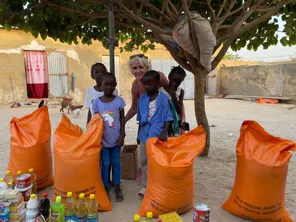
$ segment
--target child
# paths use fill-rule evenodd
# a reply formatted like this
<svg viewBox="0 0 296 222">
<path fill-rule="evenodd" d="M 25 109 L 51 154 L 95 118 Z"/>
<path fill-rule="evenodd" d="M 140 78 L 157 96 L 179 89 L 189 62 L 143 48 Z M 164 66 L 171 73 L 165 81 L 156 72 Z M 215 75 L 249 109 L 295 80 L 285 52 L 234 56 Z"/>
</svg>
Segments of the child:
<svg viewBox="0 0 296 222">
<path fill-rule="evenodd" d="M 125 132 L 124 109 L 126 104 L 122 98 L 113 94 L 114 91 L 117 84 L 116 81 L 116 77 L 112 74 L 106 73 L 102 79 L 101 89 L 104 91 L 104 95 L 94 100 L 92 108 L 94 113 L 99 113 L 104 120 L 104 129 L 102 139 L 102 146 L 103 146 L 101 154 L 102 164 L 102 168 L 101 173 L 103 182 L 106 190 L 109 196 L 109 168 L 112 162 L 113 174 L 114 172 L 115 196 L 116 202 L 121 202 L 124 200 L 120 186 L 121 173 L 120 162 L 120 154 L 121 148 L 124 144 Z"/>
<path fill-rule="evenodd" d="M 146 143 L 149 138 L 155 137 L 162 141 L 167 141 L 167 135 L 170 122 L 173 120 L 170 109 L 169 101 L 167 96 L 158 90 L 159 88 L 160 76 L 158 72 L 151 70 L 144 74 L 143 83 L 146 93 L 141 96 L 138 103 L 137 120 L 139 124 L 138 135 L 138 144 L 140 141 L 140 159 L 142 174 L 142 182 L 144 186 L 138 194 L 139 198 L 143 198 L 145 194 L 147 181 L 147 164 Z"/>
<path fill-rule="evenodd" d="M 84 108 L 90 109 L 89 110 L 87 118 L 87 124 L 88 124 L 90 120 L 92 115 L 91 112 L 92 101 L 97 98 L 103 96 L 104 94 L 100 87 L 101 85 L 102 78 L 107 72 L 107 70 L 103 63 L 97 63 L 91 66 L 91 77 L 96 81 L 96 85 L 92 87 L 88 88 L 86 93 L 85 100 Z M 114 93 L 114 95 L 118 95 L 118 92 L 115 88 Z"/>
<path fill-rule="evenodd" d="M 175 104 L 174 102 L 169 95 L 168 95 L 170 102 L 173 117 L 174 121 L 170 123 L 169 132 L 169 136 L 178 136 L 181 134 L 181 130 L 187 130 L 189 131 L 188 127 L 185 127 L 187 129 L 184 129 L 184 124 L 185 126 L 188 125 L 184 122 L 185 120 L 185 113 L 183 101 L 184 97 L 184 91 L 183 89 L 179 87 L 184 80 L 186 76 L 186 73 L 184 69 L 179 66 L 176 67 L 173 67 L 168 77 L 169 79 L 169 86 L 176 94 L 178 104 Z M 182 113 L 177 113 L 176 109 L 176 105 L 177 106 L 181 107 Z"/>
<path fill-rule="evenodd" d="M 104 95 L 104 94 L 101 88 L 102 77 L 107 73 L 107 70 L 103 63 L 95 63 L 91 68 L 91 77 L 96 81 L 96 85 L 92 87 L 88 88 L 86 93 L 85 100 L 84 108 L 85 108 L 89 109 L 87 119 L 87 124 L 88 124 L 92 116 L 92 108 L 91 110 L 93 100 L 100 97 Z M 113 93 L 113 94 L 117 96 L 118 94 L 118 92 L 116 88 Z M 112 184 L 113 184 L 110 177 L 109 183 Z M 111 166 L 109 172 L 111 173 Z"/>
</svg>

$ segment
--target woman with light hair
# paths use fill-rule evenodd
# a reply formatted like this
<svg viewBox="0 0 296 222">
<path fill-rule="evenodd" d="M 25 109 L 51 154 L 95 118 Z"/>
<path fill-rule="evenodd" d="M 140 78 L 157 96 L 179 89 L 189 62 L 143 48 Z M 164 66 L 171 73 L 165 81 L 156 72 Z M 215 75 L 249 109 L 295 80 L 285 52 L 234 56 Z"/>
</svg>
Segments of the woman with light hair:
<svg viewBox="0 0 296 222">
<path fill-rule="evenodd" d="M 138 102 L 141 96 L 141 95 L 145 93 L 145 89 L 143 83 L 143 79 L 144 75 L 150 68 L 149 64 L 148 59 L 144 54 L 139 54 L 130 57 L 129 65 L 132 73 L 135 77 L 135 79 L 133 82 L 131 91 L 132 95 L 132 103 L 131 107 L 127 113 L 125 117 L 125 121 L 127 122 L 137 114 Z M 138 194 L 139 198 L 143 199 L 146 191 L 147 179 L 147 161 L 146 146 L 140 146 L 140 160 L 141 170 L 138 175 L 137 181 L 142 183 L 144 186 Z M 159 72 L 160 76 L 160 88 L 162 87 L 171 97 L 175 101 L 177 101 L 176 93 L 169 87 L 169 83 L 167 79 L 163 73 Z M 176 107 L 177 111 L 181 114 L 182 107 Z M 179 104 L 178 102 L 175 104 Z"/>
<path fill-rule="evenodd" d="M 130 67 L 131 72 L 134 76 L 136 78 L 133 82 L 131 91 L 132 95 L 132 103 L 131 107 L 127 113 L 125 117 L 126 122 L 128 121 L 136 115 L 137 111 L 138 100 L 143 93 L 145 93 L 145 90 L 142 82 L 144 74 L 149 70 L 150 70 L 150 66 L 148 61 L 148 57 L 143 54 L 137 54 L 139 55 L 134 55 L 130 57 L 129 65 Z M 169 87 L 169 83 L 167 79 L 163 73 L 159 72 L 160 76 L 160 87 L 163 87 L 165 91 L 167 91 L 171 96 L 174 101 L 177 101 L 176 95 Z M 181 114 L 181 107 L 176 107 L 177 111 Z"/>
</svg>

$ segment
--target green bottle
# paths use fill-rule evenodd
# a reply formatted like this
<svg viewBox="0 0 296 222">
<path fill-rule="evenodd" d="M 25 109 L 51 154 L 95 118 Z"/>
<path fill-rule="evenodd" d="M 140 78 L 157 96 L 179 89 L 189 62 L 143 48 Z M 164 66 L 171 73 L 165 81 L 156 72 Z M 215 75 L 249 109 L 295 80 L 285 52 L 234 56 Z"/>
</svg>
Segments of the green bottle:
<svg viewBox="0 0 296 222">
<path fill-rule="evenodd" d="M 51 222 L 64 222 L 65 220 L 65 207 L 63 203 L 61 201 L 61 196 L 57 196 L 56 198 L 56 202 L 51 205 L 50 210 L 50 214 Z"/>
</svg>

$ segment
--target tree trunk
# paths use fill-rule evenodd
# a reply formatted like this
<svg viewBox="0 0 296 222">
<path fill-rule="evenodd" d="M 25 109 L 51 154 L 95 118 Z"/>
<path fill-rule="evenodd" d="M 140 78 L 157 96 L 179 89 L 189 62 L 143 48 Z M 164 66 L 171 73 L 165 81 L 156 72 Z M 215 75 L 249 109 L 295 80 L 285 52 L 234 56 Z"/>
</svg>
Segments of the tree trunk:
<svg viewBox="0 0 296 222">
<path fill-rule="evenodd" d="M 207 71 L 203 69 L 199 69 L 197 73 L 195 73 L 195 96 L 194 100 L 195 104 L 195 110 L 196 118 L 198 125 L 202 125 L 205 130 L 206 134 L 206 144 L 204 150 L 201 154 L 201 156 L 207 156 L 209 151 L 210 145 L 210 129 L 207 118 L 205 110 L 205 77 L 207 73 Z"/>
</svg>

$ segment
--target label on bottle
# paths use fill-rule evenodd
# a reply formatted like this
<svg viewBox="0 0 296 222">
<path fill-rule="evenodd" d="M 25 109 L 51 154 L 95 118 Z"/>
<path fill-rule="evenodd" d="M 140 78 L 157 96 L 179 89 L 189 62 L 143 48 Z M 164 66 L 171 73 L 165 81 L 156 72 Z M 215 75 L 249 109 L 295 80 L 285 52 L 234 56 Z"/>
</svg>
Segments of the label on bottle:
<svg viewBox="0 0 296 222">
<path fill-rule="evenodd" d="M 98 217 L 94 218 L 87 218 L 87 220 L 85 221 L 90 222 L 98 222 L 98 220 L 99 222 Z"/>
<path fill-rule="evenodd" d="M 76 221 L 76 216 L 74 215 L 70 216 L 65 216 L 65 222 L 72 221 Z"/>
<path fill-rule="evenodd" d="M 59 217 L 59 213 L 57 212 L 51 212 L 51 221 L 54 222 L 58 222 Z"/>
<path fill-rule="evenodd" d="M 80 222 L 86 222 L 86 218 L 84 217 L 77 217 L 77 220 L 75 221 Z"/>
</svg>

